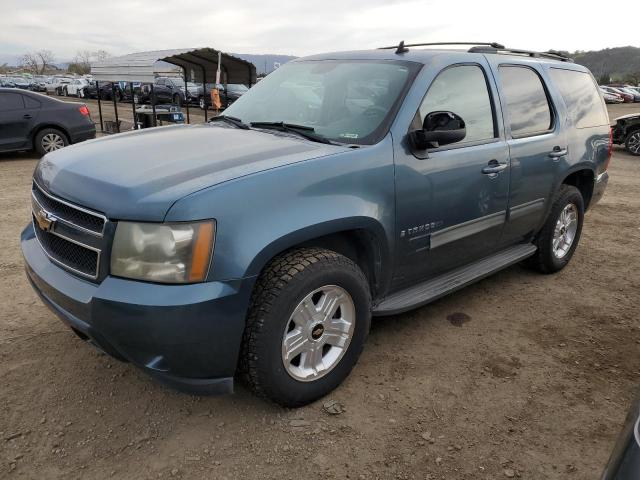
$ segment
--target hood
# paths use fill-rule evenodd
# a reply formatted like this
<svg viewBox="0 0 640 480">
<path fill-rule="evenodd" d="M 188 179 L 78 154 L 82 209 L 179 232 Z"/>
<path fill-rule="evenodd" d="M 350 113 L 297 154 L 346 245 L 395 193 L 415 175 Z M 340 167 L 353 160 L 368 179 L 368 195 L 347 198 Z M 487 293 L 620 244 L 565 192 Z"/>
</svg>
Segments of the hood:
<svg viewBox="0 0 640 480">
<path fill-rule="evenodd" d="M 48 154 L 39 162 L 34 175 L 39 184 L 53 194 L 69 201 L 103 213 L 109 218 L 146 221 L 162 221 L 173 203 L 183 197 L 199 190 L 227 181 L 258 172 L 343 151 L 346 147 L 316 143 L 291 136 L 252 130 L 244 130 L 221 124 L 167 126 L 126 133 L 84 142 Z"/>
</svg>

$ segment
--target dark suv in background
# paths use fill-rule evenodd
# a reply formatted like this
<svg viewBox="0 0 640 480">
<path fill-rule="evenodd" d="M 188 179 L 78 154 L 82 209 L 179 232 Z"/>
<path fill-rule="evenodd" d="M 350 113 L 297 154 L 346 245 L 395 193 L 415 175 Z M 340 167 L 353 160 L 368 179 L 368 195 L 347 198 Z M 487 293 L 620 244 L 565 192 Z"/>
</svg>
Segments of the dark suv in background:
<svg viewBox="0 0 640 480">
<path fill-rule="evenodd" d="M 156 104 L 171 103 L 180 106 L 186 103 L 197 103 L 198 95 L 198 89 L 196 85 L 192 83 L 188 83 L 188 90 L 185 90 L 185 85 L 183 79 L 176 77 L 157 77 L 153 85 L 153 95 L 149 85 L 144 84 L 138 89 L 134 95 L 135 102 L 139 104 L 155 102 Z"/>
<path fill-rule="evenodd" d="M 372 315 L 395 315 L 430 302 L 520 261 L 547 275 L 567 267 L 578 245 L 586 211 L 603 197 L 612 147 L 608 115 L 594 79 L 586 68 L 556 54 L 510 50 L 499 44 L 479 44 L 468 50 L 426 49 L 402 44 L 384 49 L 318 55 L 289 62 L 266 77 L 209 124 L 172 126 L 112 136 L 44 156 L 33 172 L 31 220 L 20 237 L 28 278 L 43 300 L 79 337 L 120 359 L 131 362 L 165 383 L 193 392 L 232 392 L 235 373 L 241 372 L 254 392 L 290 407 L 307 404 L 336 388 L 349 374 L 364 347 Z"/>
</svg>

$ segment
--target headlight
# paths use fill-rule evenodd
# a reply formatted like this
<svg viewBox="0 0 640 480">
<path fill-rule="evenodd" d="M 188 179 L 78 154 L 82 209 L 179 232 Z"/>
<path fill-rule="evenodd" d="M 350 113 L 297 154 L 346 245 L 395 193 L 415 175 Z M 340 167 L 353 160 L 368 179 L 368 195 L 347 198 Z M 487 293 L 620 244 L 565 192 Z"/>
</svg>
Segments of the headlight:
<svg viewBox="0 0 640 480">
<path fill-rule="evenodd" d="M 111 254 L 111 274 L 118 276 L 140 280 L 164 283 L 192 283 L 204 281 L 209 269 L 215 238 L 215 220 L 190 223 L 157 224 L 149 223 L 118 222 Z"/>
</svg>

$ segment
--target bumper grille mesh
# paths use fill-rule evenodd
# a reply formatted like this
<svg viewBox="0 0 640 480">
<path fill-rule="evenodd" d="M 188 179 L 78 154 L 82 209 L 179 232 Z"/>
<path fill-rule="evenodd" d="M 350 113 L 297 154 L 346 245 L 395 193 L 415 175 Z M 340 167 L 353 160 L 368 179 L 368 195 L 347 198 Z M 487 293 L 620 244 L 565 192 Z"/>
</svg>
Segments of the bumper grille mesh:
<svg viewBox="0 0 640 480">
<path fill-rule="evenodd" d="M 99 256 L 97 252 L 89 249 L 58 236 L 42 230 L 38 227 L 34 228 L 37 237 L 41 245 L 45 251 L 51 258 L 67 267 L 85 275 L 92 277 L 97 277 Z"/>
</svg>

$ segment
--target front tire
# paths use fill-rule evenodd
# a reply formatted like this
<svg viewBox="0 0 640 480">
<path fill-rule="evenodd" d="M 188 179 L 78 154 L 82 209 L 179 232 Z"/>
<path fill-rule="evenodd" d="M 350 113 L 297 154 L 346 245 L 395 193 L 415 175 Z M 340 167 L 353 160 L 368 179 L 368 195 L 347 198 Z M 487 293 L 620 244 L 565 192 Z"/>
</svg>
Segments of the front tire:
<svg viewBox="0 0 640 480">
<path fill-rule="evenodd" d="M 543 273 L 554 273 L 563 269 L 570 261 L 579 242 L 584 219 L 584 202 L 581 192 L 574 186 L 563 184 L 557 194 L 548 217 L 535 242 L 538 248 L 536 254 L 527 261 L 528 265 Z"/>
<path fill-rule="evenodd" d="M 265 397 L 285 407 L 299 407 L 326 395 L 338 386 L 349 374 L 360 354 L 369 331 L 371 314 L 371 298 L 367 280 L 357 265 L 347 258 L 333 251 L 315 248 L 291 250 L 277 257 L 266 267 L 258 280 L 253 293 L 243 340 L 242 367 L 251 388 L 257 395 Z"/>
<path fill-rule="evenodd" d="M 628 134 L 625 140 L 625 144 L 626 150 L 630 153 L 635 156 L 640 156 L 640 129 L 638 129 L 633 131 Z"/>
</svg>

